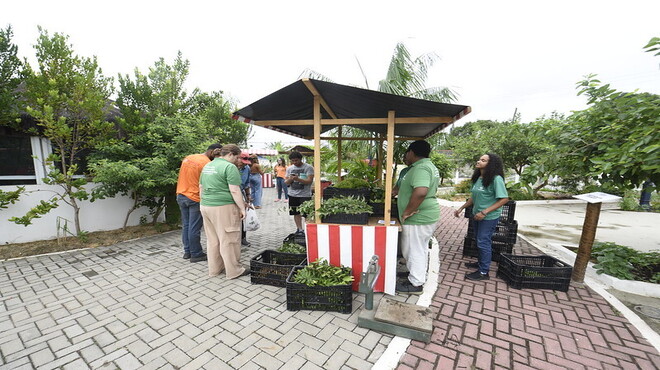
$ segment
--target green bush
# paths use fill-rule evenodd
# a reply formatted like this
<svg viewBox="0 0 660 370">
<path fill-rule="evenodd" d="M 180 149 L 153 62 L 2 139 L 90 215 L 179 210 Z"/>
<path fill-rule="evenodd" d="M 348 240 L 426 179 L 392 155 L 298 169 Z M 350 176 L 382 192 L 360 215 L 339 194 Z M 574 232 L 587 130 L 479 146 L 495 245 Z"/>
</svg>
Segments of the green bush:
<svg viewBox="0 0 660 370">
<path fill-rule="evenodd" d="M 533 194 L 528 193 L 525 188 L 519 188 L 517 189 L 509 189 L 508 192 L 510 199 L 517 201 L 524 200 L 532 200 L 536 199 Z"/>
<path fill-rule="evenodd" d="M 454 184 L 454 189 L 455 187 L 457 193 L 470 193 L 472 185 L 471 179 L 466 179 L 455 185 Z"/>
<path fill-rule="evenodd" d="M 350 178 L 343 180 L 333 186 L 337 188 L 349 189 L 370 188 L 370 183 L 367 181 L 363 179 L 355 178 Z"/>
<path fill-rule="evenodd" d="M 634 190 L 627 190 L 624 195 L 620 202 L 620 206 L 622 210 L 627 211 L 636 211 L 640 210 L 639 201 L 640 193 Z"/>
<path fill-rule="evenodd" d="M 640 252 L 629 247 L 610 242 L 599 242 L 594 244 L 591 255 L 598 262 L 593 266 L 599 274 L 604 273 L 620 279 L 642 281 L 654 283 L 660 283 L 660 252 L 655 251 L 649 252 Z"/>
</svg>

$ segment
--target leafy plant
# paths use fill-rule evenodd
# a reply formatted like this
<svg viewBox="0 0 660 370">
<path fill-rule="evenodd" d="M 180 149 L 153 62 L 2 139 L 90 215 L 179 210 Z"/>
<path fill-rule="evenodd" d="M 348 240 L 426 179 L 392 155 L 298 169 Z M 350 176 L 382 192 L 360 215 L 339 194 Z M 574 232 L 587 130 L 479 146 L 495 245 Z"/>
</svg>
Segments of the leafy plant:
<svg viewBox="0 0 660 370">
<path fill-rule="evenodd" d="M 631 248 L 610 242 L 599 242 L 594 244 L 591 256 L 598 262 L 594 266 L 599 274 L 604 273 L 620 279 L 631 280 L 645 281 L 657 283 L 660 282 L 660 252 L 655 251 L 649 252 L 640 252 Z"/>
<path fill-rule="evenodd" d="M 306 247 L 294 242 L 286 242 L 276 251 L 280 252 L 285 253 L 302 254 L 306 254 Z"/>
<path fill-rule="evenodd" d="M 15 204 L 18 200 L 21 194 L 26 191 L 24 186 L 19 186 L 16 190 L 12 191 L 6 191 L 0 190 L 0 209 L 6 208 L 10 204 Z"/>
<path fill-rule="evenodd" d="M 348 189 L 352 189 L 369 188 L 371 187 L 369 182 L 363 179 L 355 178 L 348 178 L 337 183 L 337 184 L 333 186 L 337 188 Z"/>
<path fill-rule="evenodd" d="M 313 199 L 303 202 L 297 209 L 307 218 L 311 221 L 314 221 L 316 211 L 321 218 L 325 216 L 337 214 L 352 214 L 373 213 L 373 208 L 362 198 L 350 197 L 337 197 L 329 199 L 323 201 L 319 209 L 315 211 L 315 203 Z"/>
<path fill-rule="evenodd" d="M 295 282 L 309 286 L 326 286 L 345 285 L 353 282 L 354 278 L 351 273 L 351 268 L 344 266 L 331 266 L 326 259 L 320 258 L 298 271 L 294 277 Z"/>
<path fill-rule="evenodd" d="M 457 193 L 469 193 L 471 189 L 472 185 L 471 179 L 467 179 L 462 181 L 454 186 L 456 190 Z"/>
<path fill-rule="evenodd" d="M 375 186 L 371 187 L 371 193 L 369 201 L 372 203 L 384 203 L 385 197 L 385 190 L 383 187 L 379 186 Z"/>
</svg>

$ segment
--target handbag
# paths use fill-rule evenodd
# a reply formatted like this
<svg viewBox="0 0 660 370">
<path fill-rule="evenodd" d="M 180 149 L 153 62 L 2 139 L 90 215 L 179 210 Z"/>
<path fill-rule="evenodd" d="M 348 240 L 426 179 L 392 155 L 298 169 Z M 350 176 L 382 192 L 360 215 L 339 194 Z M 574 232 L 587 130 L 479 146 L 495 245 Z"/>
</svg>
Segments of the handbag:
<svg viewBox="0 0 660 370">
<path fill-rule="evenodd" d="M 260 222 L 258 218 L 256 210 L 252 208 L 248 208 L 246 211 L 246 216 L 244 220 L 245 231 L 255 231 L 259 229 L 260 227 Z"/>
</svg>

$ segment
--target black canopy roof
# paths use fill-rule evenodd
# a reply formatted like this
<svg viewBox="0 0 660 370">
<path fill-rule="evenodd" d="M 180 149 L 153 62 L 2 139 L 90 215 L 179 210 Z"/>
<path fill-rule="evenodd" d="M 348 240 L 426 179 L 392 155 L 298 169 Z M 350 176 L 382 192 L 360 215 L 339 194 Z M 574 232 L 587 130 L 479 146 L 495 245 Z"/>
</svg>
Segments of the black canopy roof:
<svg viewBox="0 0 660 370">
<path fill-rule="evenodd" d="M 350 126 L 360 128 L 383 135 L 387 133 L 387 123 L 388 111 L 394 110 L 396 119 L 394 132 L 396 137 L 420 137 L 425 138 L 441 130 L 471 111 L 469 106 L 441 103 L 390 94 L 318 80 L 301 79 L 235 112 L 233 118 L 293 135 L 306 138 L 313 138 L 313 109 L 314 95 L 318 94 L 322 99 L 322 133 L 338 126 L 326 120 L 340 119 L 379 119 L 376 124 L 366 124 L 365 120 L 344 121 Z M 281 121 L 305 121 L 287 123 Z"/>
</svg>

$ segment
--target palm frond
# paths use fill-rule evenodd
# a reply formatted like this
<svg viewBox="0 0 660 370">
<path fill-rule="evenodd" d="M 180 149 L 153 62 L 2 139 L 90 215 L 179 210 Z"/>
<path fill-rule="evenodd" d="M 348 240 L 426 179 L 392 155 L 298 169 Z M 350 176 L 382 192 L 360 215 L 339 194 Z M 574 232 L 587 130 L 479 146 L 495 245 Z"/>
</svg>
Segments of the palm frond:
<svg viewBox="0 0 660 370">
<path fill-rule="evenodd" d="M 458 93 L 447 87 L 433 87 L 429 88 L 426 88 L 415 92 L 411 94 L 412 97 L 438 102 L 444 103 L 448 103 L 455 102 L 458 98 Z"/>
<path fill-rule="evenodd" d="M 305 69 L 298 77 L 298 79 L 307 78 L 319 80 L 329 82 L 333 82 L 333 80 L 326 76 L 320 73 L 310 69 Z"/>
</svg>

